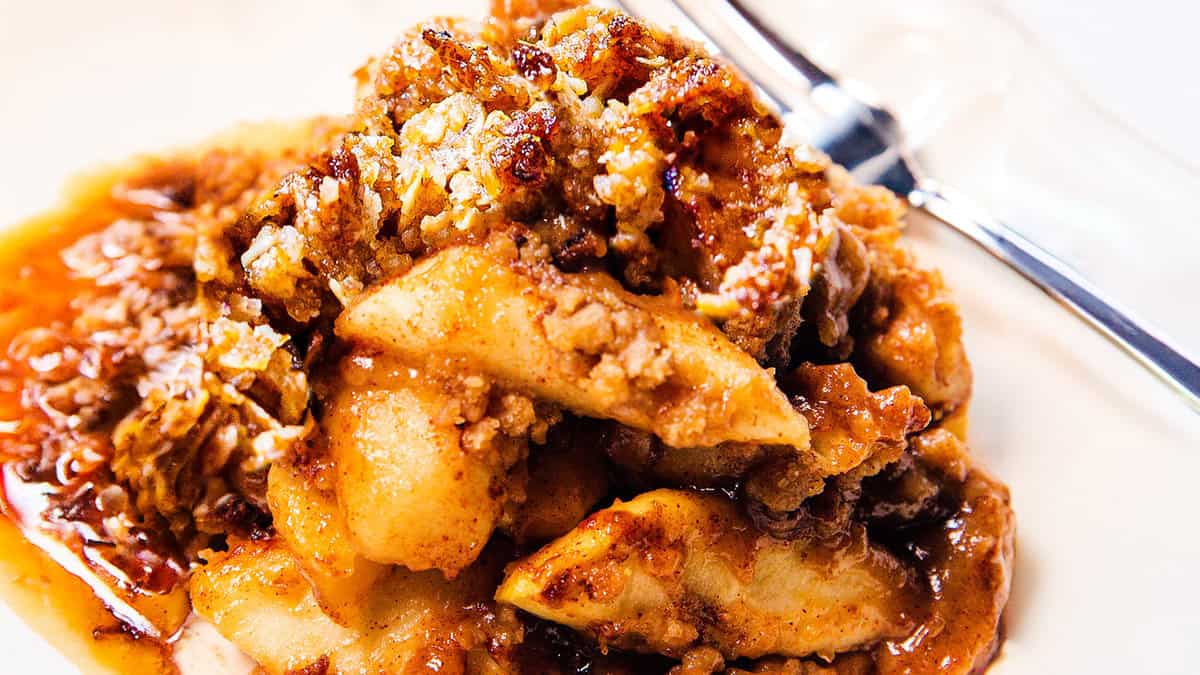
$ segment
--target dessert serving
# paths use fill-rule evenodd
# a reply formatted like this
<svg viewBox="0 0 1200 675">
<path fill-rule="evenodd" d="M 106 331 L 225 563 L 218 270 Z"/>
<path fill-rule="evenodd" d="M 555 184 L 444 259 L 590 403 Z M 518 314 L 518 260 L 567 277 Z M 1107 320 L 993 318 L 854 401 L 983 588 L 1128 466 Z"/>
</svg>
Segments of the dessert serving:
<svg viewBox="0 0 1200 675">
<path fill-rule="evenodd" d="M 245 127 L 201 147 L 134 162 L 83 182 L 65 207 L 9 234 L 0 255 L 8 279 L 0 291 L 0 459 L 3 463 L 6 598 L 83 667 L 100 672 L 422 673 L 969 673 L 984 670 L 997 652 L 1012 573 L 1014 522 L 1006 488 L 974 463 L 964 443 L 971 378 L 957 310 L 937 272 L 921 268 L 900 243 L 905 204 L 883 188 L 859 185 L 814 149 L 785 140 L 780 122 L 734 69 L 684 38 L 618 11 L 557 0 L 498 0 L 486 20 L 431 19 L 358 70 L 355 112 L 348 117 Z"/>
</svg>

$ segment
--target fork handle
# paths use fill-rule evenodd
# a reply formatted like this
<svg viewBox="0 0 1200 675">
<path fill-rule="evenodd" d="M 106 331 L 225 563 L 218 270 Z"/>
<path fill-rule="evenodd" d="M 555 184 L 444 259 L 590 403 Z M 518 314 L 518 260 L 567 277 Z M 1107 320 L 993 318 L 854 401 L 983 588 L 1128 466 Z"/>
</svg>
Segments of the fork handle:
<svg viewBox="0 0 1200 675">
<path fill-rule="evenodd" d="M 923 180 L 909 196 L 910 203 L 949 225 L 975 242 L 1100 332 L 1174 390 L 1196 411 L 1200 411 L 1200 366 L 1155 334 L 1154 330 L 1136 319 L 1066 264 L 1005 224 L 988 216 L 960 195 L 931 180 Z"/>
</svg>

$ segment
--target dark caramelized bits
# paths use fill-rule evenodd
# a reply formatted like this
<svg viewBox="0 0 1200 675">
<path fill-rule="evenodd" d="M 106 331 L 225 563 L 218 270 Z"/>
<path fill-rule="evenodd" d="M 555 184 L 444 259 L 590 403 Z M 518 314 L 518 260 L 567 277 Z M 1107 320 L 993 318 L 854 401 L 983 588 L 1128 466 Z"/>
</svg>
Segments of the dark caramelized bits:
<svg viewBox="0 0 1200 675">
<path fill-rule="evenodd" d="M 540 89 L 547 89 L 554 81 L 558 72 L 552 57 L 548 53 L 533 45 L 526 42 L 520 42 L 512 48 L 514 64 L 518 72 Z"/>
<path fill-rule="evenodd" d="M 208 524 L 206 529 L 252 540 L 267 539 L 273 535 L 273 520 L 270 512 L 240 495 L 231 493 L 219 498 L 212 510 L 211 518 L 217 522 Z"/>
<path fill-rule="evenodd" d="M 424 28 L 421 34 L 422 39 L 432 48 L 442 62 L 444 70 L 454 87 L 470 91 L 482 101 L 492 104 L 502 109 L 510 109 L 528 104 L 524 88 L 519 88 L 506 81 L 511 75 L 505 64 L 498 59 L 486 45 L 470 44 L 444 29 Z"/>
<path fill-rule="evenodd" d="M 858 502 L 858 518 L 879 533 L 875 536 L 887 540 L 887 532 L 914 525 L 920 525 L 946 518 L 951 495 L 944 494 L 942 482 L 926 468 L 918 463 L 910 453 L 905 453 L 898 462 L 889 466 L 882 472 L 863 481 L 865 497 Z"/>
<path fill-rule="evenodd" d="M 849 355 L 851 344 L 846 344 L 849 337 L 849 325 L 848 314 L 863 293 L 870 275 L 869 260 L 865 246 L 848 228 L 842 227 L 834 231 L 820 269 L 813 276 L 812 287 L 803 304 L 803 318 L 812 324 L 819 342 L 843 358 Z"/>
<path fill-rule="evenodd" d="M 535 189 L 543 186 L 554 171 L 552 164 L 554 160 L 549 147 L 549 142 L 558 130 L 559 121 L 552 107 L 548 105 L 537 105 L 528 110 L 516 113 L 511 121 L 501 129 L 502 136 L 490 152 L 489 158 L 503 183 L 509 184 L 509 189 Z"/>
<path fill-rule="evenodd" d="M 613 649 L 604 650 L 589 639 L 564 626 L 543 620 L 524 612 L 517 612 L 525 628 L 524 639 L 517 652 L 518 673 L 545 673 L 549 675 L 578 675 L 592 673 L 611 675 L 639 675 L 643 673 L 666 673 L 674 662 L 664 656 L 633 654 Z"/>
<path fill-rule="evenodd" d="M 849 536 L 850 527 L 862 490 L 861 482 L 850 477 L 838 476 L 826 480 L 823 489 L 817 494 L 804 500 L 798 508 L 788 511 L 778 511 L 770 509 L 765 502 L 754 498 L 752 491 L 745 503 L 746 511 L 758 529 L 779 539 L 801 539 L 823 541 L 834 541 Z"/>
<path fill-rule="evenodd" d="M 548 168 L 548 161 L 540 139 L 527 133 L 507 139 L 491 152 L 490 158 L 493 164 L 505 179 L 521 187 L 537 187 L 543 184 L 547 178 Z"/>
</svg>

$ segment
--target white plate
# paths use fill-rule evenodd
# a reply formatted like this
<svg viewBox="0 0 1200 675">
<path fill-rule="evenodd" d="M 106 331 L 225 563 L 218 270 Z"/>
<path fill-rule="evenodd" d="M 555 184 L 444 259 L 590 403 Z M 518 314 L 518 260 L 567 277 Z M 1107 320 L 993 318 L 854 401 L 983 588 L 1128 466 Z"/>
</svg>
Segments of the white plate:
<svg viewBox="0 0 1200 675">
<path fill-rule="evenodd" d="M 1018 561 L 1005 650 L 992 672 L 1195 672 L 1187 646 L 1200 629 L 1200 545 L 1191 516 L 1193 482 L 1200 473 L 1200 416 L 1191 412 L 1124 356 L 1007 271 L 940 226 L 914 219 L 910 238 L 925 263 L 941 267 L 964 309 L 968 347 L 977 373 L 970 439 L 977 454 L 1012 487 L 1019 528 Z M 1088 106 L 1009 22 L 978 3 L 841 3 L 813 0 L 800 6 L 759 0 L 824 60 L 870 81 L 907 116 L 913 132 L 930 139 L 926 155 L 941 175 L 1075 261 L 1105 285 L 1194 347 L 1200 346 L 1199 230 L 1187 203 L 1200 193 L 1200 180 L 1141 145 L 1100 112 Z M 353 94 L 349 75 L 362 60 L 428 11 L 479 16 L 485 3 L 447 0 L 429 6 L 369 0 L 343 5 L 315 1 L 182 3 L 134 0 L 109 3 L 15 3 L 0 1 L 0 223 L 11 223 L 53 203 L 65 177 L 98 161 L 194 140 L 236 121 L 347 111 Z M 46 673 L 74 671 L 6 611 L 0 615 L 0 647 L 11 670 Z"/>
</svg>

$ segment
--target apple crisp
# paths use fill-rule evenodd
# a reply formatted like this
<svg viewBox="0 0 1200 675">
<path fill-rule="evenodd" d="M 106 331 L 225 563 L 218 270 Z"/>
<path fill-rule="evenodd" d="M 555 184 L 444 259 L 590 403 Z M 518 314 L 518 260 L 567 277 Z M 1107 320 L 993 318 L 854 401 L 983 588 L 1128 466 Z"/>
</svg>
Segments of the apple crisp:
<svg viewBox="0 0 1200 675">
<path fill-rule="evenodd" d="M 124 664 L 119 670 L 170 671 L 181 636 L 206 623 L 267 673 L 972 673 L 985 668 L 997 651 L 1012 572 L 1014 523 L 1007 490 L 973 461 L 963 441 L 971 381 L 959 314 L 938 273 L 921 268 L 900 244 L 905 204 L 883 188 L 858 185 L 814 149 L 785 141 L 781 124 L 737 71 L 686 39 L 617 11 L 559 1 L 505 0 L 482 22 L 436 18 L 414 28 L 360 69 L 354 115 L 139 163 L 116 173 L 37 233 L 8 243 L 3 260 L 12 282 L 0 291 L 0 441 L 6 513 L 25 535 L 90 584 L 113 617 L 93 633 L 155 652 L 154 667 Z"/>
</svg>

